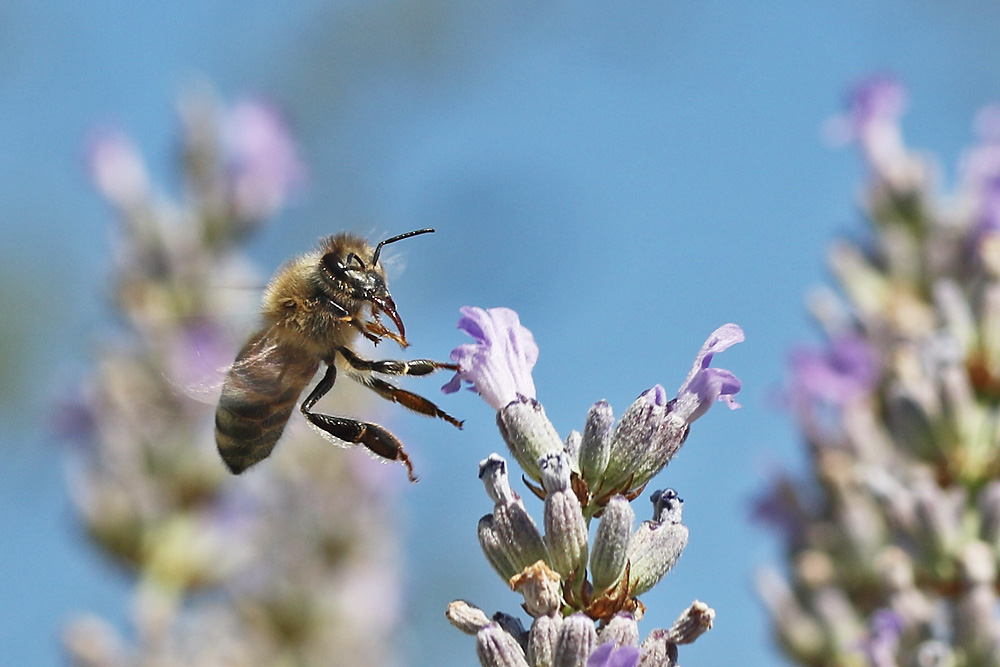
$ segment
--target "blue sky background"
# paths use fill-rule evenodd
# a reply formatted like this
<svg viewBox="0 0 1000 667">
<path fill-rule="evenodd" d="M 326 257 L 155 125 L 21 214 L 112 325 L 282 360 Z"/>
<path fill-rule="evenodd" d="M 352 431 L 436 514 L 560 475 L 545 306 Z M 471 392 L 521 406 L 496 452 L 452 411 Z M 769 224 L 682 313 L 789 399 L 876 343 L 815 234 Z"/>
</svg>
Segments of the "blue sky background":
<svg viewBox="0 0 1000 667">
<path fill-rule="evenodd" d="M 535 376 L 539 397 L 561 433 L 580 427 L 591 402 L 606 397 L 619 413 L 643 390 L 658 382 L 675 391 L 707 333 L 728 320 L 744 326 L 748 340 L 717 358 L 744 381 L 741 411 L 714 410 L 696 424 L 679 456 L 654 483 L 680 491 L 692 539 L 677 568 L 644 600 L 649 610 L 641 631 L 666 625 L 695 597 L 717 609 L 716 628 L 680 655 L 684 665 L 781 665 L 750 583 L 754 569 L 779 558 L 772 536 L 748 522 L 750 499 L 774 465 L 802 468 L 795 430 L 773 401 L 789 347 L 812 336 L 802 303 L 808 288 L 824 280 L 824 250 L 835 236 L 862 228 L 855 201 L 863 171 L 851 151 L 830 149 L 821 138 L 821 123 L 839 109 L 845 86 L 871 72 L 895 71 L 911 91 L 904 129 L 911 144 L 940 154 L 948 181 L 979 107 L 1000 100 L 999 4 L 983 1 L 683 2 L 476 3 L 444 0 L 408 2 L 64 2 L 9 0 L 0 6 L 0 309 L 0 415 L 0 664 L 59 665 L 58 631 L 70 614 L 85 608 L 122 622 L 127 612 L 129 584 L 81 536 L 66 495 L 60 449 L 45 433 L 54 392 L 79 378 L 109 321 L 105 298 L 111 218 L 82 175 L 81 140 L 92 126 L 114 120 L 136 139 L 159 179 L 167 177 L 174 147 L 176 94 L 202 76 L 228 100 L 255 92 L 276 99 L 291 115 L 312 173 L 309 194 L 253 242 L 252 255 L 265 273 L 329 232 L 345 228 L 382 235 L 433 225 L 439 233 L 405 247 L 408 269 L 392 289 L 417 356 L 442 357 L 463 338 L 453 329 L 460 305 L 509 306 L 518 310 L 542 349 Z M 448 626 L 442 612 L 451 598 L 466 598 L 489 610 L 518 611 L 517 596 L 506 590 L 477 550 L 475 522 L 491 509 L 475 473 L 478 460 L 503 448 L 487 406 L 465 394 L 441 403 L 467 422 L 461 433 L 413 416 L 389 416 L 417 464 L 422 482 L 400 492 L 409 582 L 401 644 L 412 665 L 464 666 L 474 662 L 473 641 Z"/>
</svg>

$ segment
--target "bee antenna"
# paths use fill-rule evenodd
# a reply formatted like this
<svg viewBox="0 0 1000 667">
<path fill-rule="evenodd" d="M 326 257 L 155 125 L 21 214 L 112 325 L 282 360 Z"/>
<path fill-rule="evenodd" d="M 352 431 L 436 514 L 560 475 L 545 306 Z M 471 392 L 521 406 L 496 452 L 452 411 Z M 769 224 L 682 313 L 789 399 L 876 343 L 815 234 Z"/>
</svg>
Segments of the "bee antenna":
<svg viewBox="0 0 1000 667">
<path fill-rule="evenodd" d="M 398 235 L 382 241 L 377 245 L 373 255 L 372 264 L 373 268 L 377 264 L 380 253 L 383 246 L 407 238 L 427 233 L 431 233 L 435 231 L 433 228 L 426 228 L 412 231 Z"/>
</svg>

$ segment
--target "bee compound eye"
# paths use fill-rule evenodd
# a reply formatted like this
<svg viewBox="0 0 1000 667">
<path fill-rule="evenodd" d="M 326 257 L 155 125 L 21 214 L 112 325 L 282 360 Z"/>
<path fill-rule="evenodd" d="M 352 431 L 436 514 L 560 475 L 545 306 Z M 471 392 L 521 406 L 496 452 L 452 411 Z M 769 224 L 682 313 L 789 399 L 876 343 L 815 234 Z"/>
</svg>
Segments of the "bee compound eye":
<svg viewBox="0 0 1000 667">
<path fill-rule="evenodd" d="M 344 265 L 334 253 L 326 253 L 321 260 L 321 265 L 328 274 L 337 277 L 343 277 L 346 268 Z"/>
</svg>

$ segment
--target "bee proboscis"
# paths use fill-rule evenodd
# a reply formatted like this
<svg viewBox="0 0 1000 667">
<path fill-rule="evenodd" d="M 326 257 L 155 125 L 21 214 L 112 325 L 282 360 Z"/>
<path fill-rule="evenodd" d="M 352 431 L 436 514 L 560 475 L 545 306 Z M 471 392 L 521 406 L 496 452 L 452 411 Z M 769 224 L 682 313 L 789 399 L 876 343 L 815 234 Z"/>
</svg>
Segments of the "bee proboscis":
<svg viewBox="0 0 1000 667">
<path fill-rule="evenodd" d="M 404 463 L 411 481 L 416 481 L 411 462 L 401 443 L 392 433 L 377 424 L 313 412 L 314 405 L 335 385 L 338 358 L 349 375 L 384 398 L 422 414 L 441 418 L 460 428 L 462 424 L 427 399 L 392 384 L 377 376 L 425 375 L 440 369 L 458 370 L 456 365 L 428 360 L 370 360 L 362 358 L 350 347 L 359 334 L 376 344 L 387 337 L 404 348 L 408 346 L 404 326 L 386 284 L 385 273 L 378 260 L 384 245 L 435 230 L 420 229 L 383 240 L 373 248 L 363 237 L 344 232 L 321 239 L 317 248 L 291 260 L 279 269 L 266 288 L 262 305 L 263 326 L 244 345 L 226 376 L 215 416 L 217 446 L 224 463 L 236 475 L 270 455 L 293 411 L 297 400 L 323 363 L 326 372 L 299 407 L 309 424 L 334 441 L 362 445 L 378 457 Z M 381 322 L 379 314 L 385 314 L 397 329 L 394 333 Z"/>
</svg>

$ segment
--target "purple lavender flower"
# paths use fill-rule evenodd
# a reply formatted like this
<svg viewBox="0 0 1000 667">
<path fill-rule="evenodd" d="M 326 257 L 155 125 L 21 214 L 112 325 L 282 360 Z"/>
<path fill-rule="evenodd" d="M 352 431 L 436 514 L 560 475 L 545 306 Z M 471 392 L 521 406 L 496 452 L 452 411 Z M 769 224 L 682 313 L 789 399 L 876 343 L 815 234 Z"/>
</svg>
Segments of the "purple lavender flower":
<svg viewBox="0 0 1000 667">
<path fill-rule="evenodd" d="M 875 386 L 879 378 L 879 363 L 876 353 L 864 339 L 854 335 L 845 335 L 836 339 L 825 349 L 800 349 L 793 352 L 790 363 L 792 375 L 791 393 L 795 396 L 824 401 L 841 407 L 859 396 L 869 393 Z"/>
<path fill-rule="evenodd" d="M 980 195 L 980 201 L 976 224 L 976 237 L 980 237 L 986 234 L 1000 234 L 1000 172 L 989 178 L 983 183 Z"/>
<path fill-rule="evenodd" d="M 144 162 L 138 150 L 128 135 L 116 128 L 105 128 L 94 131 L 88 138 L 86 144 L 86 159 L 89 176 L 96 188 L 104 198 L 114 205 L 124 208 L 132 208 L 147 198 L 149 191 L 148 176 Z"/>
<path fill-rule="evenodd" d="M 257 220 L 268 217 L 280 208 L 289 196 L 304 183 L 306 169 L 299 159 L 295 143 L 282 116 L 274 106 L 260 101 L 243 101 L 231 108 L 225 116 L 222 124 L 223 142 L 234 208 L 239 217 Z"/>
<path fill-rule="evenodd" d="M 963 155 L 961 165 L 961 181 L 960 188 L 973 207 L 973 214 L 971 239 L 976 242 L 980 241 L 984 236 L 1000 234 L 1000 105 L 993 105 L 983 109 L 977 115 L 975 126 L 980 141 Z"/>
<path fill-rule="evenodd" d="M 708 368 L 713 356 L 744 340 L 744 332 L 737 324 L 728 323 L 715 330 L 704 343 L 686 379 L 679 389 L 673 411 L 674 415 L 683 419 L 688 424 L 692 423 L 706 412 L 716 400 L 724 400 L 731 410 L 741 407 L 732 397 L 741 390 L 741 381 L 727 369 Z"/>
<path fill-rule="evenodd" d="M 829 126 L 837 143 L 854 142 L 858 144 L 872 169 L 882 178 L 896 185 L 906 185 L 911 166 L 899 127 L 899 120 L 906 107 L 906 90 L 894 76 L 883 74 L 869 77 L 856 84 L 849 92 L 845 113 L 835 118 Z"/>
<path fill-rule="evenodd" d="M 896 654 L 900 636 L 904 628 L 903 618 L 897 613 L 889 609 L 882 608 L 873 614 L 869 623 L 869 635 L 862 642 L 861 647 L 865 653 L 869 664 L 873 667 L 897 667 Z"/>
<path fill-rule="evenodd" d="M 538 358 L 538 348 L 530 331 L 521 325 L 517 313 L 509 308 L 493 308 L 485 310 L 477 307 L 462 307 L 458 328 L 474 338 L 476 343 L 460 345 L 451 352 L 451 360 L 459 365 L 460 369 L 442 389 L 446 394 L 458 391 L 463 381 L 470 383 L 490 406 L 499 410 L 521 397 L 534 399 L 536 394 L 531 372 Z"/>
<path fill-rule="evenodd" d="M 860 81 L 848 92 L 847 117 L 856 138 L 861 138 L 876 125 L 886 123 L 895 124 L 905 111 L 908 94 L 897 78 L 889 74 L 877 74 Z"/>
<path fill-rule="evenodd" d="M 773 478 L 764 490 L 753 498 L 751 502 L 752 519 L 773 528 L 794 544 L 801 542 L 806 526 L 807 517 L 798 501 L 794 482 L 784 472 L 773 472 Z"/>
<path fill-rule="evenodd" d="M 86 449 L 90 449 L 98 439 L 98 424 L 93 387 L 83 385 L 74 387 L 53 399 L 56 407 L 49 422 L 49 427 L 55 435 L 62 439 Z"/>
<path fill-rule="evenodd" d="M 587 667 L 637 667 L 639 659 L 639 649 L 632 646 L 623 646 L 616 649 L 614 641 L 609 641 L 600 645 L 591 655 L 587 663 Z"/>
</svg>

